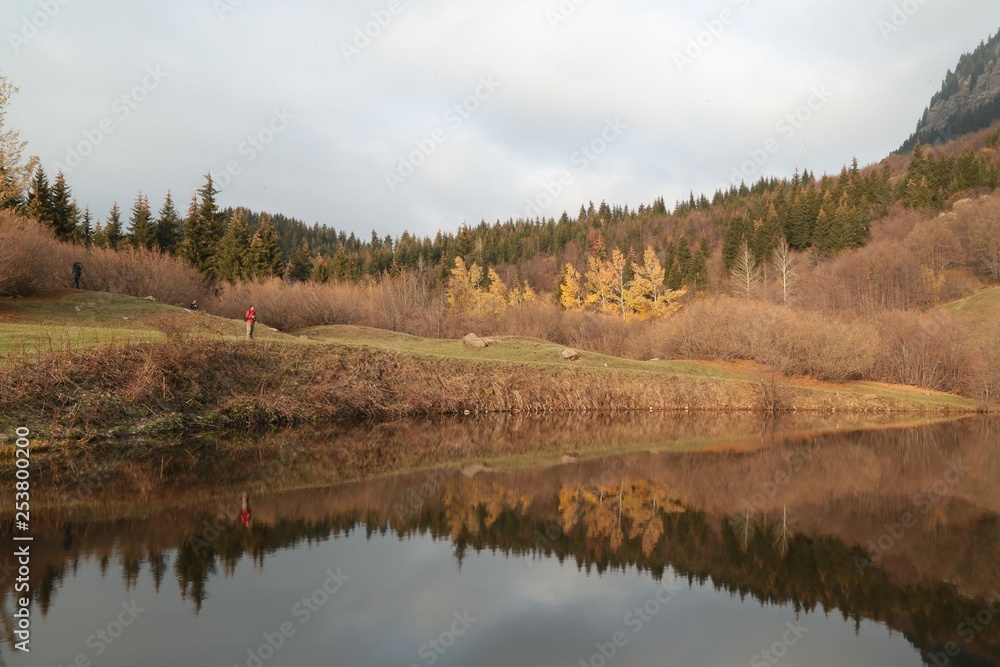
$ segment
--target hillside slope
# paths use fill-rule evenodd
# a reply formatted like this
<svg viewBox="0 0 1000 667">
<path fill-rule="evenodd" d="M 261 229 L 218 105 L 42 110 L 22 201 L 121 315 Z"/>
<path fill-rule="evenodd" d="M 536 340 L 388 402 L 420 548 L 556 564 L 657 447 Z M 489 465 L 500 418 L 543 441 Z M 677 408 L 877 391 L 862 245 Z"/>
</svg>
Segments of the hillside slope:
<svg viewBox="0 0 1000 667">
<path fill-rule="evenodd" d="M 988 127 L 1000 118 L 1000 31 L 973 51 L 962 56 L 956 69 L 947 73 L 940 91 L 934 95 L 915 131 L 900 148 L 899 153 L 912 149 L 918 139 L 923 144 L 934 145 Z"/>
</svg>

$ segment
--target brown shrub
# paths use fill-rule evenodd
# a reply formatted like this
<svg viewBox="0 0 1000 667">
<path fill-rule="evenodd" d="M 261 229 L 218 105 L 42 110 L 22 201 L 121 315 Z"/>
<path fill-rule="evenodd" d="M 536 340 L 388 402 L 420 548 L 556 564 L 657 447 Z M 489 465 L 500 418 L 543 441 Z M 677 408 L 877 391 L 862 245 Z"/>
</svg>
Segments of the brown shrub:
<svg viewBox="0 0 1000 667">
<path fill-rule="evenodd" d="M 118 251 L 84 247 L 60 241 L 41 223 L 4 211 L 0 215 L 0 293 L 27 296 L 42 290 L 71 287 L 72 282 L 71 265 L 78 260 L 83 267 L 81 286 L 85 289 L 141 297 L 152 296 L 160 302 L 185 305 L 195 298 L 203 298 L 206 292 L 201 275 L 182 260 L 151 250 L 128 248 Z"/>
<path fill-rule="evenodd" d="M 953 229 L 962 245 L 968 260 L 969 266 L 979 277 L 992 282 L 1000 282 L 1000 197 L 990 196 L 977 199 L 956 207 L 954 213 Z"/>
<path fill-rule="evenodd" d="M 950 315 L 942 311 L 930 313 L 896 312 L 886 313 L 881 320 L 882 353 L 879 368 L 879 377 L 888 381 L 947 391 L 972 391 L 982 363 L 981 353 L 966 331 L 955 322 Z"/>
<path fill-rule="evenodd" d="M 82 286 L 86 289 L 140 297 L 153 296 L 158 302 L 176 305 L 187 305 L 193 299 L 204 299 L 207 293 L 204 279 L 199 272 L 181 259 L 155 251 L 128 247 L 118 251 L 96 248 L 87 249 L 81 261 L 83 268 Z"/>
<path fill-rule="evenodd" d="M 800 285 L 798 303 L 808 309 L 832 313 L 856 314 L 871 317 L 888 310 L 922 309 L 933 302 L 933 294 L 916 257 L 900 243 L 886 240 L 872 243 L 860 249 L 845 253 L 830 261 L 820 265 L 803 277 Z"/>
<path fill-rule="evenodd" d="M 663 324 L 663 339 L 660 345 L 661 354 L 666 357 L 712 360 L 747 359 L 791 375 L 807 374 L 824 380 L 839 381 L 870 377 L 877 358 L 877 335 L 873 328 L 861 321 L 845 322 L 815 313 L 801 311 L 760 301 L 721 297 L 696 302 Z"/>
<path fill-rule="evenodd" d="M 29 296 L 41 290 L 54 287 L 56 282 L 65 287 L 71 283 L 71 262 L 64 259 L 63 244 L 59 243 L 51 232 L 38 222 L 17 215 L 10 211 L 2 211 L 0 215 L 0 294 L 22 296 Z"/>
<path fill-rule="evenodd" d="M 311 326 L 342 324 L 366 324 L 370 322 L 375 286 L 329 283 L 289 283 L 276 278 L 260 282 L 243 282 L 220 287 L 217 294 L 205 303 L 205 310 L 220 316 L 241 320 L 248 306 L 255 305 L 259 322 L 286 332 Z"/>
</svg>

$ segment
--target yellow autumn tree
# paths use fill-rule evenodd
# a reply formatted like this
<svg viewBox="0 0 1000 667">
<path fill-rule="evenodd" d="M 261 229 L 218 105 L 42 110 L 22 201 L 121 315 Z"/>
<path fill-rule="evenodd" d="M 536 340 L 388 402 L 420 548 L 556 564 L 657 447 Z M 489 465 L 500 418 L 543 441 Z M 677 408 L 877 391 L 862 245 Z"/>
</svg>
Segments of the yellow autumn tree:
<svg viewBox="0 0 1000 667">
<path fill-rule="evenodd" d="M 510 288 L 507 301 L 507 305 L 511 307 L 520 307 L 521 304 L 534 302 L 538 297 L 528 282 L 516 278 Z"/>
<path fill-rule="evenodd" d="M 619 315 L 626 319 L 628 313 L 626 301 L 627 290 L 626 271 L 628 264 L 626 257 L 619 249 L 615 248 L 606 260 L 594 254 L 587 259 L 590 269 L 586 274 L 587 281 L 585 303 L 604 313 Z"/>
<path fill-rule="evenodd" d="M 480 286 L 483 278 L 483 269 L 475 261 L 468 268 L 461 257 L 457 257 L 455 261 L 455 267 L 451 269 L 446 294 L 449 305 L 454 311 L 474 315 L 481 315 L 485 305 L 485 294 Z"/>
<path fill-rule="evenodd" d="M 686 293 L 686 289 L 670 290 L 665 287 L 664 282 L 666 272 L 652 247 L 647 245 L 643 259 L 643 265 L 632 262 L 633 277 L 628 286 L 626 298 L 628 309 L 635 317 L 644 320 L 661 317 L 678 310 L 680 306 L 679 299 Z"/>
<path fill-rule="evenodd" d="M 566 310 L 577 311 L 584 309 L 584 299 L 580 282 L 581 275 L 571 263 L 567 263 L 563 269 L 560 281 L 560 303 Z"/>
<path fill-rule="evenodd" d="M 487 275 L 489 286 L 488 290 L 483 296 L 483 310 L 488 313 L 499 313 L 507 307 L 509 296 L 511 291 L 493 268 L 489 268 Z"/>
<path fill-rule="evenodd" d="M 586 295 L 584 299 L 585 306 L 591 307 L 601 312 L 614 311 L 612 288 L 614 281 L 614 272 L 609 261 L 604 260 L 592 254 L 588 259 L 589 270 L 585 273 L 586 285 Z"/>
</svg>

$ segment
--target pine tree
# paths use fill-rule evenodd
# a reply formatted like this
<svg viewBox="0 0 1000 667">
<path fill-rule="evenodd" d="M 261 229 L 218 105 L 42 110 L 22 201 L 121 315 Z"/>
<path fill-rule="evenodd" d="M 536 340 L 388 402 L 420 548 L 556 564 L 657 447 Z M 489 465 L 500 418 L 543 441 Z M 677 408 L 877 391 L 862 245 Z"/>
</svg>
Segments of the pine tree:
<svg viewBox="0 0 1000 667">
<path fill-rule="evenodd" d="M 76 240 L 86 246 L 90 246 L 93 241 L 93 237 L 94 233 L 92 217 L 88 207 L 84 211 L 76 231 Z"/>
<path fill-rule="evenodd" d="M 215 275 L 218 280 L 233 283 L 251 277 L 254 272 L 251 267 L 252 259 L 250 248 L 251 244 L 245 209 L 237 209 L 232 215 L 226 230 L 218 245 L 215 260 Z"/>
<path fill-rule="evenodd" d="M 147 197 L 140 192 L 132 208 L 130 219 L 130 238 L 132 245 L 138 248 L 152 249 L 155 243 L 155 232 L 152 215 Z"/>
<path fill-rule="evenodd" d="M 225 231 L 225 223 L 216 203 L 215 197 L 218 191 L 214 187 L 210 172 L 206 177 L 206 182 L 194 197 L 184 224 L 184 241 L 182 247 L 182 255 L 201 272 L 214 279 L 215 275 L 214 259 L 218 244 Z"/>
<path fill-rule="evenodd" d="M 308 280 L 312 271 L 312 258 L 310 252 L 308 241 L 302 241 L 296 249 L 286 267 L 284 275 L 285 280 L 292 282 L 302 282 Z"/>
<path fill-rule="evenodd" d="M 687 269 L 684 277 L 683 284 L 692 290 L 697 291 L 706 285 L 708 281 L 708 273 L 707 262 L 711 253 L 707 237 L 702 237 Z"/>
<path fill-rule="evenodd" d="M 124 235 L 119 206 L 116 201 L 109 213 L 109 217 L 104 227 L 102 235 L 105 247 L 115 250 L 119 247 L 125 237 Z"/>
<path fill-rule="evenodd" d="M 284 263 L 280 240 L 269 216 L 262 216 L 260 226 L 251 239 L 250 248 L 250 267 L 249 278 L 262 279 L 283 275 Z M 338 279 L 348 277 L 335 275 Z M 343 246 L 339 246 L 338 253 L 342 250 Z"/>
<path fill-rule="evenodd" d="M 63 240 L 74 240 L 76 228 L 79 219 L 79 213 L 73 199 L 68 185 L 62 172 L 59 172 L 51 191 L 50 198 L 50 223 L 57 237 Z"/>
<path fill-rule="evenodd" d="M 156 245 L 161 251 L 172 254 L 176 252 L 181 241 L 182 227 L 182 222 L 173 202 L 171 193 L 168 191 L 155 223 L 155 239 Z"/>
<path fill-rule="evenodd" d="M 314 262 L 311 277 L 312 281 L 322 284 L 329 282 L 332 277 L 332 269 L 329 261 L 328 261 L 321 255 L 318 254 Z"/>
<path fill-rule="evenodd" d="M 39 166 L 31 181 L 27 199 L 26 213 L 30 216 L 50 227 L 54 227 L 54 219 L 52 205 L 51 189 L 43 167 Z"/>
<path fill-rule="evenodd" d="M 91 237 L 91 245 L 98 248 L 107 248 L 108 246 L 107 240 L 104 228 L 99 219 L 98 219 Z"/>
</svg>

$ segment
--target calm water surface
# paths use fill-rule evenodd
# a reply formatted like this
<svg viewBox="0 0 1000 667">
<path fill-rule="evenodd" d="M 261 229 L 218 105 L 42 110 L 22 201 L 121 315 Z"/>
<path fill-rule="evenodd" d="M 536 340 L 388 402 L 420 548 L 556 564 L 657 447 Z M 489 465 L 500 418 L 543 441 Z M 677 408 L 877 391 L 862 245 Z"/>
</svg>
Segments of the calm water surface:
<svg viewBox="0 0 1000 667">
<path fill-rule="evenodd" d="M 356 665 L 363 666 L 458 665 L 644 665 L 1000 665 L 1000 425 L 980 419 L 935 426 L 790 438 L 759 438 L 693 452 L 632 452 L 532 470 L 428 471 L 314 490 L 267 493 L 267 480 L 248 486 L 250 516 L 241 515 L 241 497 L 229 492 L 216 498 L 173 496 L 109 509 L 55 508 L 35 516 L 31 566 L 32 618 L 31 654 L 13 650 L 14 578 L 0 573 L 4 616 L 0 657 L 5 665 Z M 13 550 L 8 531 L 1 560 Z"/>
</svg>

